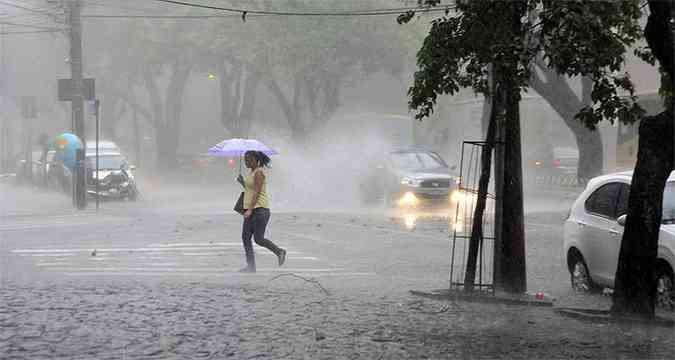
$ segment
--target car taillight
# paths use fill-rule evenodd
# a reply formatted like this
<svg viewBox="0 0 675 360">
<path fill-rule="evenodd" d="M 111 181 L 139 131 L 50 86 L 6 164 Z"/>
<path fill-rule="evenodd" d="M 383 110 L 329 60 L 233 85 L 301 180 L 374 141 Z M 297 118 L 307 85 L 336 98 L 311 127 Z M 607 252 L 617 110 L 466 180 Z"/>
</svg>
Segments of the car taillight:
<svg viewBox="0 0 675 360">
<path fill-rule="evenodd" d="M 562 162 L 558 159 L 555 159 L 553 162 L 553 166 L 556 167 L 560 167 L 561 163 Z"/>
</svg>

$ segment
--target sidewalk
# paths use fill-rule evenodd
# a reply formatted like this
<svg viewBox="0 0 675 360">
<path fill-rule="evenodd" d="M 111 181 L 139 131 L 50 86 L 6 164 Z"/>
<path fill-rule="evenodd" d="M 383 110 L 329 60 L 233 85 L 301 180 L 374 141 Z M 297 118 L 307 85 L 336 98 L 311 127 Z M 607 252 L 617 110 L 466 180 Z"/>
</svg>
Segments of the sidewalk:
<svg viewBox="0 0 675 360">
<path fill-rule="evenodd" d="M 545 308 L 444 302 L 411 296 L 405 290 L 384 294 L 376 290 L 344 291 L 328 287 L 329 296 L 311 283 L 290 277 L 276 279 L 242 278 L 239 286 L 227 286 L 217 283 L 197 283 L 165 282 L 157 285 L 103 280 L 25 288 L 5 283 L 0 291 L 0 322 L 0 352 L 4 358 L 57 359 L 185 359 L 189 358 L 222 359 L 446 359 L 467 358 L 510 359 L 616 358 L 631 359 L 665 359 L 671 357 L 675 349 L 673 329 L 594 324 L 562 317 Z"/>
</svg>

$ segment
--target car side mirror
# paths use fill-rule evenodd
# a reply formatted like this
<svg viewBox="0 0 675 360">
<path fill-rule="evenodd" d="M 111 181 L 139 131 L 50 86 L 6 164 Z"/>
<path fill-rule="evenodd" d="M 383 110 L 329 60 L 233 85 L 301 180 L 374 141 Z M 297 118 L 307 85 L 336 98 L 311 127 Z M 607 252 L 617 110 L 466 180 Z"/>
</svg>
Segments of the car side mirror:
<svg viewBox="0 0 675 360">
<path fill-rule="evenodd" d="M 621 226 L 625 226 L 626 222 L 627 216 L 625 213 L 617 218 L 617 223 Z"/>
<path fill-rule="evenodd" d="M 454 171 L 455 170 L 457 169 L 457 166 L 455 165 L 453 165 L 449 168 Z"/>
</svg>

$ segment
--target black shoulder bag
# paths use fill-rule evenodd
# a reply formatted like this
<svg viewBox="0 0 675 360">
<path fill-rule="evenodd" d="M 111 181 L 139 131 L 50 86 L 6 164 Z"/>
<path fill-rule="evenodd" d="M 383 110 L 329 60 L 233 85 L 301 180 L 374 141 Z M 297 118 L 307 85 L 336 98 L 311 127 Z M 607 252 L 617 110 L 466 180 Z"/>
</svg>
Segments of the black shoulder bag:
<svg viewBox="0 0 675 360">
<path fill-rule="evenodd" d="M 241 193 L 233 209 L 236 212 L 242 215 L 244 214 L 246 209 L 244 207 L 244 192 L 241 192 Z"/>
</svg>

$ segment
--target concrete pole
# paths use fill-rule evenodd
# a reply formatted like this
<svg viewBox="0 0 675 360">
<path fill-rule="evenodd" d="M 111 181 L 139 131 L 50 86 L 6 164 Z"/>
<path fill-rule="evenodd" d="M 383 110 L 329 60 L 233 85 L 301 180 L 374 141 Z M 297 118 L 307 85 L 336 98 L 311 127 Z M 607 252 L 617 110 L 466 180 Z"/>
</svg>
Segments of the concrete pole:
<svg viewBox="0 0 675 360">
<path fill-rule="evenodd" d="M 71 102 L 75 135 L 79 137 L 83 144 L 84 152 L 86 148 L 84 122 L 84 103 L 82 65 L 82 50 L 81 37 L 82 33 L 81 24 L 81 11 L 80 0 L 70 0 L 68 3 L 69 7 L 70 37 L 70 52 L 71 74 L 73 87 L 72 102 Z M 82 209 L 86 208 L 86 184 L 83 154 L 79 154 L 75 173 L 73 177 L 73 191 L 74 201 L 78 209 Z"/>
</svg>

